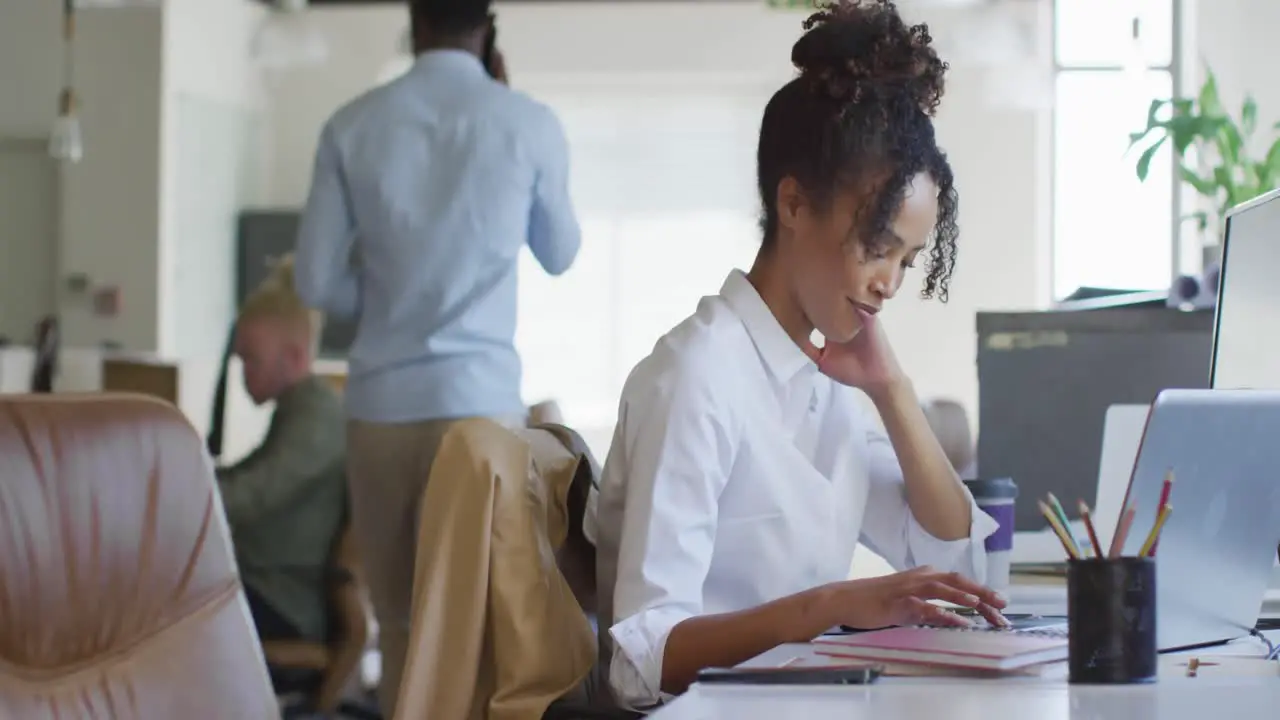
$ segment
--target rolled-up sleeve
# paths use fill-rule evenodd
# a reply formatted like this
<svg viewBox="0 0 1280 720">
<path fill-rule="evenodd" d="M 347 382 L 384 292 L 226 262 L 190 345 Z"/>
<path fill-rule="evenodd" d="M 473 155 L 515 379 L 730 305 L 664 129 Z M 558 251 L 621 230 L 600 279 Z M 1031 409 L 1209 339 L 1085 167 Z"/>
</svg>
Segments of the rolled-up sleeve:
<svg viewBox="0 0 1280 720">
<path fill-rule="evenodd" d="M 665 379 L 657 390 L 624 397 L 624 448 L 621 456 L 626 464 L 625 499 L 613 607 L 614 624 L 609 630 L 614 646 L 608 678 L 616 700 L 631 708 L 647 708 L 665 699 L 661 691 L 662 664 L 667 637 L 676 624 L 702 613 L 703 585 L 710 567 L 716 534 L 719 497 L 727 481 L 736 443 L 732 420 L 718 403 L 707 378 L 686 374 L 682 377 Z"/>
<path fill-rule="evenodd" d="M 865 517 L 862 528 L 863 541 L 896 569 L 901 570 L 927 565 L 941 571 L 959 572 L 979 583 L 986 583 L 985 539 L 999 528 L 994 519 L 978 508 L 971 495 L 964 490 L 971 506 L 971 523 L 968 537 L 950 541 L 938 539 L 922 527 L 911 512 L 907 502 L 902 469 L 889 439 L 883 431 L 873 428 L 866 431 L 868 458 L 869 489 Z"/>
</svg>

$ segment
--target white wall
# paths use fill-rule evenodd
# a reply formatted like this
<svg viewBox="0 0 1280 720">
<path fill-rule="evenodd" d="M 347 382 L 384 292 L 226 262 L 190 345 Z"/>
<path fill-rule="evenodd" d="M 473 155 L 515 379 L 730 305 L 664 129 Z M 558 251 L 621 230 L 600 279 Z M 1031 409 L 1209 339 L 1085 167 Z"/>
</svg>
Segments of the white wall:
<svg viewBox="0 0 1280 720">
<path fill-rule="evenodd" d="M 617 389 L 634 359 L 634 350 L 611 347 L 611 327 L 632 316 L 600 310 L 619 285 L 638 285 L 623 306 L 660 305 L 643 319 L 653 336 L 629 343 L 650 346 L 658 333 L 692 311 L 697 295 L 714 292 L 732 264 L 749 263 L 754 247 L 754 136 L 767 96 L 791 75 L 789 49 L 800 34 L 803 14 L 738 3 L 681 4 L 640 2 L 620 4 L 524 4 L 498 7 L 499 37 L 514 85 L 548 101 L 562 112 L 573 149 L 577 208 L 588 224 L 582 260 L 566 277 L 549 282 L 530 271 L 522 280 L 521 348 L 526 360 L 526 401 L 571 394 L 586 381 Z M 950 304 L 920 302 L 907 287 L 885 314 L 895 346 L 923 394 L 946 394 L 962 400 L 976 419 L 975 310 L 1033 308 L 1047 297 L 1047 125 L 1044 110 L 1023 110 L 992 104 L 989 87 L 1005 73 L 1024 76 L 1027 62 L 1047 70 L 1048 56 L 993 70 L 954 63 L 938 129 L 953 162 L 962 195 L 963 246 Z M 372 85 L 393 59 L 408 18 L 400 6 L 311 8 L 308 20 L 330 38 L 331 58 L 323 65 L 276 75 L 271 79 L 273 164 L 265 200 L 268 205 L 298 207 L 305 198 L 315 143 L 321 124 L 336 107 Z M 698 248 L 677 252 L 659 237 L 626 241 L 616 226 L 622 216 L 599 185 L 621 183 L 628 174 L 639 188 L 618 190 L 631 205 L 648 206 L 655 214 L 675 196 L 721 217 L 716 232 L 725 236 L 708 240 L 722 255 L 677 293 L 658 268 L 688 265 Z M 594 362 L 566 370 L 562 344 L 536 340 L 572 317 L 573 332 L 600 349 Z M 599 405 L 565 402 L 569 422 L 590 425 L 611 422 L 616 396 Z M 919 10 L 945 43 L 963 42 L 964 14 Z M 684 160 L 633 149 L 659 132 L 685 132 Z M 653 118 L 647 128 L 581 120 L 632 106 Z M 600 276 L 617 262 L 609 253 L 624 253 L 627 271 L 613 287 Z M 714 119 L 738 112 L 734 128 L 715 135 Z M 655 189 L 663 181 L 702 192 L 664 194 Z M 698 134 L 719 149 L 697 148 L 687 139 Z M 1042 9 L 1028 2 L 1035 24 L 1043 21 Z M 609 178 L 601 160 L 607 156 L 617 177 Z"/>
<path fill-rule="evenodd" d="M 62 63 L 60 45 L 57 41 L 61 32 L 61 4 L 42 0 L 4 0 L 2 20 L 0 24 L 0 99 L 0 137 L 17 138 L 46 138 L 57 104 Z"/>
<path fill-rule="evenodd" d="M 1215 74 L 1223 103 L 1238 119 L 1245 94 L 1252 95 L 1258 105 L 1258 122 L 1252 150 L 1260 159 L 1277 136 L 1272 128 L 1280 119 L 1280 84 L 1277 80 L 1276 67 L 1280 60 L 1280 48 L 1276 46 L 1275 30 L 1280 27 L 1280 2 L 1268 0 L 1189 0 L 1190 20 L 1195 33 L 1193 40 L 1198 62 L 1188 68 L 1189 92 L 1197 92 L 1204 78 L 1203 70 L 1207 65 Z"/>
<path fill-rule="evenodd" d="M 258 203 L 267 167 L 265 149 L 267 100 L 260 73 L 249 54 L 252 39 L 269 13 L 261 4 L 243 0 L 168 0 L 164 24 L 164 53 L 159 258 L 160 305 L 158 349 L 168 357 L 215 358 L 221 353 L 224 337 L 235 315 L 234 289 L 237 219 L 240 208 Z"/>
<path fill-rule="evenodd" d="M 78 15 L 75 77 L 86 150 L 83 162 L 60 171 L 58 278 L 85 272 L 94 286 L 117 286 L 121 294 L 121 314 L 113 319 L 94 316 L 89 296 L 70 293 L 59 283 L 59 308 L 68 345 L 95 345 L 108 340 L 131 350 L 181 355 L 217 353 L 234 308 L 232 295 L 235 215 L 239 207 L 259 201 L 256 189 L 265 175 L 263 143 L 265 96 L 249 55 L 250 40 L 266 10 L 249 0 L 168 0 L 164 3 L 84 8 Z M 47 0 L 5 0 L 0 33 L 0 138 L 46 139 L 62 82 L 61 5 Z"/>
<path fill-rule="evenodd" d="M 1280 53 L 1275 41 L 1275 31 L 1280 25 L 1280 4 L 1272 0 L 1196 0 L 1189 8 L 1195 33 L 1195 46 L 1206 65 L 1215 71 L 1224 103 L 1237 114 L 1246 92 L 1253 95 L 1259 104 L 1258 135 L 1269 146 L 1272 135 L 1269 130 L 1280 118 L 1280 84 L 1276 79 L 1276 68 Z M 1192 67 L 1194 81 L 1191 87 L 1196 91 L 1203 78 L 1199 67 Z"/>
<path fill-rule="evenodd" d="M 86 273 L 94 287 L 118 287 L 122 311 L 113 319 L 94 316 L 88 295 L 62 294 L 59 307 L 65 341 L 71 345 L 97 345 L 108 340 L 137 351 L 158 349 L 160 292 L 156 249 L 160 230 L 161 86 L 163 15 L 161 6 L 140 5 L 82 10 L 79 14 L 76 50 L 76 80 L 85 147 L 84 160 L 62 170 L 60 275 Z M 44 109 L 45 122 L 52 118 L 52 109 Z M 56 46 L 53 34 L 44 41 Z"/>
<path fill-rule="evenodd" d="M 58 308 L 68 343 L 95 343 L 112 340 L 143 349 L 155 347 L 157 294 L 154 244 L 157 234 L 158 159 L 160 35 L 161 11 L 157 6 L 83 10 L 79 16 L 76 52 L 76 78 L 85 143 L 88 149 L 82 164 L 62 170 L 59 177 L 57 277 L 76 272 L 87 272 L 95 283 L 120 287 L 124 311 L 119 319 L 101 320 L 92 316 L 87 296 L 73 297 L 59 289 Z M 63 69 L 60 4 L 43 0 L 5 0 L 0 33 L 0 137 L 44 140 L 57 109 Z"/>
</svg>

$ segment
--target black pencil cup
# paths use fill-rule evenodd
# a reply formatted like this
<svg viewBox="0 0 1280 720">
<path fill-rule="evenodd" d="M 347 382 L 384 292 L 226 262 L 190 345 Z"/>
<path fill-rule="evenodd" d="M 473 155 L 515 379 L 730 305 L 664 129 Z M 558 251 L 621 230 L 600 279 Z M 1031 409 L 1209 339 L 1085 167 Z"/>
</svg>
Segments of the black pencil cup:
<svg viewBox="0 0 1280 720">
<path fill-rule="evenodd" d="M 1094 558 L 1069 561 L 1067 570 L 1069 639 L 1069 682 L 1083 684 L 1129 684 L 1154 682 L 1158 674 L 1157 639 L 1157 592 L 1155 559 L 1142 557 L 1123 557 L 1114 559 Z"/>
</svg>

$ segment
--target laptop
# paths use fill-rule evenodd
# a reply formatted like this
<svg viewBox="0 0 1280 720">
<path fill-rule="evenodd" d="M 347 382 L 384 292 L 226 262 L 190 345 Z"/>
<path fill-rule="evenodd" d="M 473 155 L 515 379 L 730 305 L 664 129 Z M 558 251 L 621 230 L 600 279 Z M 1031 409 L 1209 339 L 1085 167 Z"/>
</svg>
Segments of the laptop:
<svg viewBox="0 0 1280 720">
<path fill-rule="evenodd" d="M 1255 626 L 1270 579 L 1280 533 L 1280 447 L 1280 390 L 1200 390 L 1165 390 L 1158 395 L 1149 414 L 1124 506 L 1137 508 L 1136 520 L 1123 548 L 1126 554 L 1137 553 L 1155 516 L 1166 472 L 1172 470 L 1175 478 L 1169 501 L 1173 508 L 1161 535 L 1157 556 L 1157 646 L 1163 650 L 1214 644 L 1246 635 Z"/>
<path fill-rule="evenodd" d="M 1136 555 L 1153 523 L 1167 471 L 1172 470 L 1175 477 L 1170 499 L 1173 510 L 1161 534 L 1157 556 L 1157 647 L 1164 651 L 1224 643 L 1247 634 L 1255 626 L 1271 576 L 1276 547 L 1280 540 L 1280 484 L 1276 475 L 1280 467 L 1280 391 L 1242 390 L 1170 389 L 1160 392 L 1150 409 L 1122 507 L 1134 506 L 1138 511 L 1122 552 Z M 1015 631 L 1035 632 L 1066 625 L 1045 622 L 1048 618 L 1032 618 L 1024 624 L 1015 620 Z M 1104 526 L 1098 533 L 1109 538 L 1113 528 Z"/>
</svg>

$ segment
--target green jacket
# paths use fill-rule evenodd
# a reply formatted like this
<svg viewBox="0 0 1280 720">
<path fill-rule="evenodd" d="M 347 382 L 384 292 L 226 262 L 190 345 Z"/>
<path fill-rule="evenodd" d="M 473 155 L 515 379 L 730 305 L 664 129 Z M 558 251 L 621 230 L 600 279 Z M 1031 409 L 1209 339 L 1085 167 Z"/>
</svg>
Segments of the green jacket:
<svg viewBox="0 0 1280 720">
<path fill-rule="evenodd" d="M 322 379 L 312 376 L 287 391 L 277 401 L 265 439 L 261 445 L 236 465 L 218 470 L 217 476 L 242 580 L 309 639 L 324 640 L 328 626 L 327 571 L 331 551 L 346 514 L 345 453 L 345 418 L 340 398 Z"/>
</svg>

